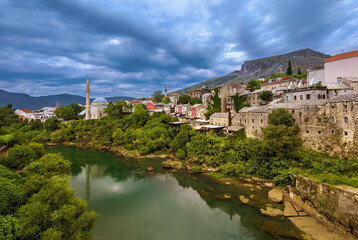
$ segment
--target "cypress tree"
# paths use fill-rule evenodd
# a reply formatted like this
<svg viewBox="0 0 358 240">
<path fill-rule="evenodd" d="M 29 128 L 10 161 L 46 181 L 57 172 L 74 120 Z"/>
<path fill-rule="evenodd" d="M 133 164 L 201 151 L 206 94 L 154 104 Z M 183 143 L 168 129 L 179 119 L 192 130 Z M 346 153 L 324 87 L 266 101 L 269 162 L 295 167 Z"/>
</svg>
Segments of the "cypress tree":
<svg viewBox="0 0 358 240">
<path fill-rule="evenodd" d="M 289 60 L 287 69 L 286 74 L 288 75 L 292 75 L 292 69 L 290 60 Z"/>
<path fill-rule="evenodd" d="M 297 74 L 303 75 L 302 74 L 301 69 L 299 67 Z"/>
</svg>

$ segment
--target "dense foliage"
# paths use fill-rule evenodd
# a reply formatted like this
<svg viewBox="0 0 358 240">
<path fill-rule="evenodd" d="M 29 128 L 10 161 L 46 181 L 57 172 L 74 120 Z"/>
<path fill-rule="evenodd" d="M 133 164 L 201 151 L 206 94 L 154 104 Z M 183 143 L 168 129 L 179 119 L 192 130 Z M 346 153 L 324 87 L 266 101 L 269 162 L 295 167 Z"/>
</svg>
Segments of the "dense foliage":
<svg viewBox="0 0 358 240">
<path fill-rule="evenodd" d="M 240 132 L 227 138 L 220 137 L 213 133 L 204 134 L 194 131 L 188 124 L 183 124 L 180 130 L 169 127 L 168 123 L 178 120 L 163 113 L 154 113 L 151 117 L 147 112 L 143 104 L 137 104 L 134 111 L 131 115 L 117 117 L 113 116 L 104 118 L 100 120 L 79 120 L 68 123 L 54 124 L 55 130 L 49 131 L 44 126 L 53 126 L 48 122 L 42 124 L 23 122 L 0 128 L 1 136 L 14 135 L 11 144 L 20 144 L 26 142 L 52 142 L 59 143 L 68 141 L 95 146 L 117 147 L 140 155 L 157 154 L 171 152 L 180 160 L 193 167 L 193 172 L 199 172 L 209 167 L 220 169 L 222 174 L 229 177 L 252 175 L 273 180 L 279 184 L 289 184 L 294 180 L 293 173 L 306 174 L 332 184 L 343 183 L 358 187 L 358 163 L 354 160 L 349 160 L 336 157 L 331 157 L 325 154 L 312 152 L 302 149 L 298 126 L 294 124 L 292 115 L 286 109 L 278 109 L 269 114 L 269 125 L 263 129 L 264 138 L 262 140 L 247 138 Z M 23 161 L 18 161 L 13 165 L 5 159 L 3 163 L 9 167 L 27 166 L 35 158 L 30 151 L 21 151 Z"/>
<path fill-rule="evenodd" d="M 257 89 L 259 89 L 262 87 L 260 86 L 262 82 L 259 80 L 250 80 L 246 85 L 247 87 L 251 92 Z"/>
<path fill-rule="evenodd" d="M 124 113 L 132 109 L 132 104 L 127 102 L 123 100 L 121 101 L 110 102 L 106 108 L 104 110 L 105 113 L 108 113 L 109 116 L 119 117 L 123 116 Z"/>
<path fill-rule="evenodd" d="M 179 97 L 179 98 L 177 102 L 177 104 L 188 104 L 191 99 L 192 98 L 188 95 L 184 94 L 180 96 Z"/>
<path fill-rule="evenodd" d="M 80 118 L 79 117 L 78 114 L 85 109 L 77 104 L 73 103 L 70 105 L 61 107 L 55 110 L 55 113 L 58 118 L 61 118 L 65 120 L 76 119 Z"/>
<path fill-rule="evenodd" d="M 75 196 L 73 192 L 69 187 L 69 180 L 68 176 L 70 169 L 70 163 L 57 154 L 50 154 L 46 155 L 42 144 L 32 143 L 28 145 L 17 145 L 9 150 L 7 155 L 0 155 L 0 239 L 91 239 L 90 232 L 97 214 L 93 211 L 87 212 L 86 209 L 87 205 L 85 201 Z M 16 172 L 14 169 L 21 170 Z"/>
<path fill-rule="evenodd" d="M 237 112 L 243 108 L 244 107 L 246 107 L 250 105 L 247 102 L 247 97 L 245 96 L 240 96 L 239 93 L 237 93 L 233 96 L 232 96 L 234 104 L 234 108 L 235 112 Z"/>
<path fill-rule="evenodd" d="M 153 92 L 152 96 L 154 100 L 154 101 L 159 102 L 161 102 L 164 96 L 161 90 L 156 90 L 158 91 Z"/>
<path fill-rule="evenodd" d="M 273 100 L 273 95 L 272 91 L 268 90 L 263 90 L 263 91 L 259 93 L 259 95 L 260 99 L 261 99 L 266 102 L 269 102 Z"/>
</svg>

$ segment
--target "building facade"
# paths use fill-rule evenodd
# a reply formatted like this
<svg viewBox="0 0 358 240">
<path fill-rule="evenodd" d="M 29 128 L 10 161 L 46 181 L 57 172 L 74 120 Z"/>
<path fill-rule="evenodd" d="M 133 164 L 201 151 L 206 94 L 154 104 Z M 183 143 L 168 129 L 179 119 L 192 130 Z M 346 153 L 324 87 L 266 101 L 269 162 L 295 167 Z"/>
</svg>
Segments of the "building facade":
<svg viewBox="0 0 358 240">
<path fill-rule="evenodd" d="M 336 55 L 328 59 L 324 62 L 325 72 L 325 83 L 339 83 L 344 78 L 358 77 L 358 51 L 351 51 L 353 52 L 344 53 Z"/>
</svg>

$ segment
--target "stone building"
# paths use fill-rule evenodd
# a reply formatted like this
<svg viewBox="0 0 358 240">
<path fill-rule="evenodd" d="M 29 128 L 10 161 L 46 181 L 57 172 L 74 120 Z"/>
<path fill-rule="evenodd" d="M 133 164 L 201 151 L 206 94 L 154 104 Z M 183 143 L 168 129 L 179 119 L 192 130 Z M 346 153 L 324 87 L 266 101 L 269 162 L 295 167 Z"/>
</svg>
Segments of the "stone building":
<svg viewBox="0 0 358 240">
<path fill-rule="evenodd" d="M 192 98 L 202 98 L 203 95 L 207 93 L 210 93 L 210 89 L 206 88 L 208 87 L 203 86 L 203 87 L 195 89 L 189 90 L 187 94 Z"/>
<path fill-rule="evenodd" d="M 308 86 L 311 86 L 315 84 L 321 83 L 321 84 L 325 83 L 325 72 L 324 68 L 320 68 L 318 69 L 310 70 L 309 68 L 307 71 L 307 78 Z"/>
<path fill-rule="evenodd" d="M 229 126 L 230 124 L 230 118 L 229 120 L 230 115 L 229 112 L 224 112 L 226 113 L 213 113 L 210 117 L 210 123 L 211 125 L 224 126 Z"/>
<path fill-rule="evenodd" d="M 328 59 L 324 62 L 325 74 L 325 83 L 339 83 L 343 78 L 358 77 L 358 51 L 351 51 L 353 52 L 341 53 L 343 54 L 338 54 Z"/>
<path fill-rule="evenodd" d="M 317 151 L 321 151 L 348 157 L 355 157 L 358 152 L 357 146 L 358 142 L 358 94 L 348 94 L 344 95 L 338 95 L 328 99 L 323 99 L 312 101 L 303 101 L 280 103 L 271 103 L 264 106 L 250 107 L 246 107 L 240 110 L 239 113 L 233 115 L 232 121 L 232 125 L 244 127 L 246 137 L 263 138 L 262 128 L 268 126 L 268 117 L 269 113 L 278 108 L 283 108 L 292 113 L 294 121 L 300 128 L 300 137 L 302 138 L 304 147 Z"/>
<path fill-rule="evenodd" d="M 209 102 L 211 95 L 211 93 L 205 93 L 207 94 L 203 94 L 202 97 L 202 102 L 207 109 Z"/>
</svg>

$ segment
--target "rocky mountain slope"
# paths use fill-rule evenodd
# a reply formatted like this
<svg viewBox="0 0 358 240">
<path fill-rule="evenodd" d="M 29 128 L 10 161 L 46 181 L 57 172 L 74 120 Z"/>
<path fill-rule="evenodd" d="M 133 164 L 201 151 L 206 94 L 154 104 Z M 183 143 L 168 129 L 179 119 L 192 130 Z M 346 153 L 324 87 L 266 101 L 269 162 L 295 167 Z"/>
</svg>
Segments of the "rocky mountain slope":
<svg viewBox="0 0 358 240">
<path fill-rule="evenodd" d="M 288 61 L 291 60 L 292 67 L 295 74 L 299 67 L 302 72 L 306 72 L 308 68 L 313 69 L 323 67 L 323 63 L 330 55 L 318 52 L 311 49 L 304 49 L 280 55 L 258 59 L 253 60 L 245 61 L 240 70 L 241 71 L 236 71 L 224 76 L 210 79 L 199 83 L 187 88 L 176 91 L 177 93 L 181 94 L 186 92 L 191 89 L 195 89 L 204 85 L 207 87 L 213 87 L 225 83 L 234 83 L 241 82 L 246 83 L 252 79 L 267 78 L 273 73 L 284 73 L 286 70 L 288 65 Z"/>
<path fill-rule="evenodd" d="M 53 107 L 58 103 L 60 107 L 61 106 L 69 105 L 72 103 L 76 103 L 84 105 L 86 100 L 85 97 L 74 95 L 65 94 L 34 97 L 26 94 L 20 93 L 13 93 L 5 91 L 0 89 L 0 106 L 5 106 L 9 104 L 13 104 L 13 108 L 25 108 L 33 110 L 37 110 L 42 108 L 46 106 Z M 126 100 L 130 101 L 135 98 L 127 97 L 120 96 L 118 97 L 108 97 L 106 101 Z"/>
</svg>

